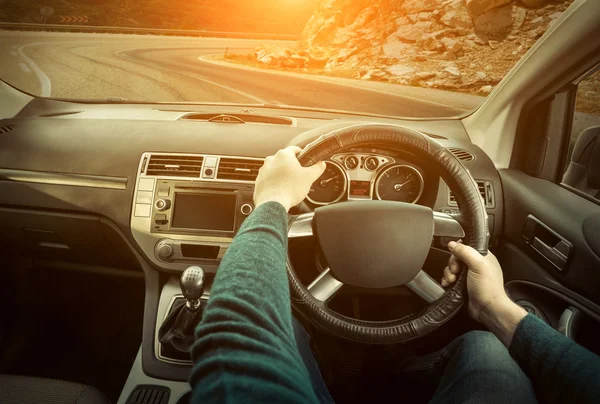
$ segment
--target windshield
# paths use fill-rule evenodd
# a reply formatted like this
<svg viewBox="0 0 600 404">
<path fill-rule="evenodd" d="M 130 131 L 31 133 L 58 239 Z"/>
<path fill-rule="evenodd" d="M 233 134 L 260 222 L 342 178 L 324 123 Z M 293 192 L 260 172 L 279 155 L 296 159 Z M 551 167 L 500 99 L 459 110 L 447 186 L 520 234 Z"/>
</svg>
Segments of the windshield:
<svg viewBox="0 0 600 404">
<path fill-rule="evenodd" d="M 168 2 L 152 0 L 0 0 L 0 78 L 25 92 L 45 97 L 89 100 L 263 104 L 309 107 L 405 117 L 435 117 L 459 115 L 476 108 L 515 64 L 569 5 L 572 1 L 520 0 L 399 0 L 173 0 Z"/>
</svg>

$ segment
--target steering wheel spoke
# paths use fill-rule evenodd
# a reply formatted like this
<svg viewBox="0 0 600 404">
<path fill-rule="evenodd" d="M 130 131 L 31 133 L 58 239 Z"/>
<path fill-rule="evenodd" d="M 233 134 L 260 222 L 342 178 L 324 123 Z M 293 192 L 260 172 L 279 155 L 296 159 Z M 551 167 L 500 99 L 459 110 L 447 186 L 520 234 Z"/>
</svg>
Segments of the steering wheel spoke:
<svg viewBox="0 0 600 404">
<path fill-rule="evenodd" d="M 314 216 L 314 211 L 309 213 L 301 214 L 295 217 L 289 229 L 288 234 L 288 239 L 294 238 L 298 238 L 309 237 L 313 236 L 313 229 L 312 225 Z"/>
<path fill-rule="evenodd" d="M 411 281 L 406 284 L 407 287 L 426 301 L 430 303 L 440 298 L 445 292 L 442 286 L 433 278 L 426 272 L 421 269 L 416 276 Z"/>
<path fill-rule="evenodd" d="M 448 214 L 440 212 L 435 211 L 433 212 L 434 226 L 434 236 L 453 238 L 462 238 L 466 235 L 462 226 L 456 218 Z"/>
<path fill-rule="evenodd" d="M 320 301 L 324 302 L 328 302 L 344 284 L 338 280 L 331 274 L 331 270 L 327 267 L 307 288 L 308 292 L 315 298 Z"/>
</svg>

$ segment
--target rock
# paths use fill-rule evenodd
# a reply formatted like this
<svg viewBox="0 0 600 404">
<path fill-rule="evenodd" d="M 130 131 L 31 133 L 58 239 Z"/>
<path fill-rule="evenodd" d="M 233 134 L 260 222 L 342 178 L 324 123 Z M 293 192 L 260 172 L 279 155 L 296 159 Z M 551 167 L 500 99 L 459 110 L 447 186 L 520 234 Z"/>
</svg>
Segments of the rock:
<svg viewBox="0 0 600 404">
<path fill-rule="evenodd" d="M 500 7 L 489 10 L 483 13 L 474 19 L 475 29 L 479 32 L 489 36 L 498 36 L 510 33 L 512 29 L 512 5 L 507 5 L 509 6 Z"/>
<path fill-rule="evenodd" d="M 418 14 L 409 14 L 411 15 L 407 15 L 406 17 L 409 21 L 411 24 L 415 24 L 419 20 L 418 18 Z"/>
<path fill-rule="evenodd" d="M 468 67 L 470 68 L 468 69 L 476 69 L 478 67 L 477 63 L 473 62 L 471 62 Z"/>
<path fill-rule="evenodd" d="M 522 26 L 525 21 L 527 15 L 527 11 L 523 8 L 519 7 L 515 7 L 513 10 L 513 14 L 512 17 L 513 21 L 512 30 L 515 31 L 519 30 Z"/>
<path fill-rule="evenodd" d="M 402 7 L 406 13 L 406 14 L 410 14 L 422 12 L 433 11 L 439 6 L 438 0 L 404 0 Z"/>
<path fill-rule="evenodd" d="M 413 75 L 413 81 L 417 81 L 428 80 L 437 76 L 436 73 L 430 72 L 418 72 Z"/>
<path fill-rule="evenodd" d="M 459 10 L 455 10 L 449 11 L 444 14 L 440 20 L 441 23 L 447 26 L 454 28 L 460 28 L 469 29 L 473 27 L 473 23 L 470 15 L 466 11 L 464 8 Z"/>
<path fill-rule="evenodd" d="M 542 17 L 538 17 L 534 19 L 529 23 L 529 28 L 532 29 L 534 29 L 540 26 L 544 23 L 544 18 Z"/>
<path fill-rule="evenodd" d="M 491 49 L 497 49 L 499 47 L 500 43 L 497 41 L 493 40 L 489 40 L 488 43 Z"/>
<path fill-rule="evenodd" d="M 418 14 L 418 20 L 421 21 L 427 21 L 431 19 L 432 17 L 432 13 L 430 12 L 422 12 Z"/>
<path fill-rule="evenodd" d="M 391 74 L 395 76 L 406 77 L 412 75 L 413 72 L 414 74 L 414 68 L 411 67 L 406 65 L 394 65 L 387 68 L 387 69 Z"/>
<path fill-rule="evenodd" d="M 444 72 L 448 75 L 453 78 L 460 78 L 462 75 L 460 71 L 456 65 L 454 64 L 446 67 L 442 70 Z"/>
<path fill-rule="evenodd" d="M 493 86 L 489 85 L 485 85 L 480 88 L 478 92 L 481 94 L 488 95 L 493 90 Z"/>
<path fill-rule="evenodd" d="M 557 12 L 553 13 L 548 16 L 551 20 L 555 20 L 559 18 L 562 14 L 562 12 Z"/>
<path fill-rule="evenodd" d="M 410 49 L 412 49 L 411 45 L 405 43 L 397 40 L 392 39 L 394 40 L 386 42 L 383 46 L 383 52 L 385 57 L 392 58 L 397 58 L 403 56 Z"/>
<path fill-rule="evenodd" d="M 490 78 L 489 77 L 485 72 L 479 71 L 477 72 L 476 73 L 476 77 L 478 81 L 486 81 Z"/>
<path fill-rule="evenodd" d="M 440 57 L 441 59 L 446 60 L 455 60 L 457 59 L 457 55 L 455 53 L 451 52 L 444 52 Z"/>
<path fill-rule="evenodd" d="M 395 23 L 397 27 L 401 26 L 405 26 L 411 23 L 408 19 L 407 17 L 400 17 L 395 19 Z"/>
<path fill-rule="evenodd" d="M 546 5 L 549 1 L 550 0 L 520 0 L 520 2 L 524 4 L 526 6 L 532 8 L 540 8 Z"/>
<path fill-rule="evenodd" d="M 484 69 L 486 70 L 484 71 L 491 71 L 493 70 L 493 66 L 491 65 L 486 65 Z"/>
<path fill-rule="evenodd" d="M 419 22 L 413 25 L 399 26 L 395 33 L 392 34 L 391 37 L 396 38 L 402 41 L 409 42 L 415 42 L 426 34 L 426 32 L 432 27 L 432 22 Z M 390 37 L 387 38 L 389 42 Z"/>
<path fill-rule="evenodd" d="M 376 18 L 378 14 L 378 7 L 372 6 L 363 9 L 357 16 L 353 23 L 351 25 L 356 28 L 363 27 Z"/>
<path fill-rule="evenodd" d="M 442 37 L 441 42 L 447 51 L 455 53 L 461 50 L 462 49 L 462 45 L 458 40 L 451 38 L 443 38 Z"/>
<path fill-rule="evenodd" d="M 510 4 L 512 0 L 465 0 L 467 10 L 471 17 L 475 18 L 489 10 Z"/>
</svg>

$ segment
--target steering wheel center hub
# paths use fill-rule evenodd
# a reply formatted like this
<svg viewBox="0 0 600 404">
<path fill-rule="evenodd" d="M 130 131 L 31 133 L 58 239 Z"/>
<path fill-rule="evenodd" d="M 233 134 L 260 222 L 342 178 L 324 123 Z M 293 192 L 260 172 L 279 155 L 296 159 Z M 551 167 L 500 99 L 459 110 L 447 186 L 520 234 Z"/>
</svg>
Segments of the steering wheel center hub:
<svg viewBox="0 0 600 404">
<path fill-rule="evenodd" d="M 383 288 L 403 285 L 414 279 L 421 269 L 429 252 L 434 230 L 433 212 L 429 207 L 389 201 L 355 201 L 324 206 L 315 210 L 315 227 L 317 238 L 334 277 L 345 284 L 368 288 Z"/>
</svg>

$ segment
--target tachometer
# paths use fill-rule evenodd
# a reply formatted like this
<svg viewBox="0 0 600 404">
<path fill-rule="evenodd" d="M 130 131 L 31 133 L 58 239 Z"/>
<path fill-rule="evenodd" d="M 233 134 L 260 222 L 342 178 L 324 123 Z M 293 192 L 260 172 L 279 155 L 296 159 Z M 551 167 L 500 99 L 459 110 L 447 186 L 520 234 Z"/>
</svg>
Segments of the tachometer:
<svg viewBox="0 0 600 404">
<path fill-rule="evenodd" d="M 397 201 L 401 202 L 414 203 L 419 199 L 423 191 L 424 185 L 423 178 L 419 171 L 412 167 L 407 165 L 398 165 L 398 164 L 387 168 L 380 174 L 375 184 L 376 197 L 381 200 Z"/>
<path fill-rule="evenodd" d="M 312 185 L 307 197 L 308 200 L 314 204 L 319 205 L 323 205 L 336 202 L 342 198 L 346 191 L 347 186 L 345 173 L 341 166 L 336 163 L 330 161 L 326 161 L 327 168 L 324 172 Z"/>
</svg>

